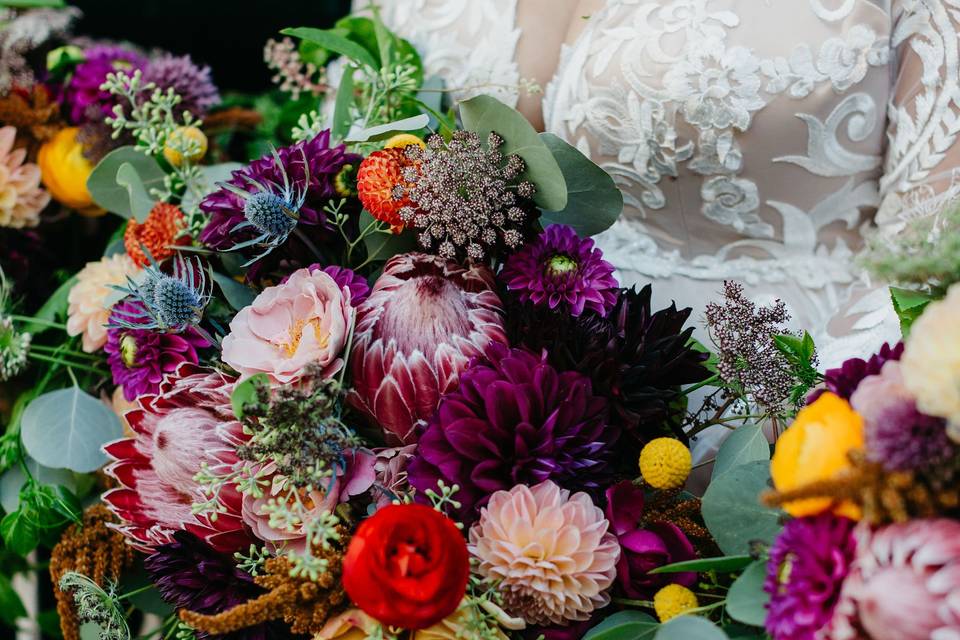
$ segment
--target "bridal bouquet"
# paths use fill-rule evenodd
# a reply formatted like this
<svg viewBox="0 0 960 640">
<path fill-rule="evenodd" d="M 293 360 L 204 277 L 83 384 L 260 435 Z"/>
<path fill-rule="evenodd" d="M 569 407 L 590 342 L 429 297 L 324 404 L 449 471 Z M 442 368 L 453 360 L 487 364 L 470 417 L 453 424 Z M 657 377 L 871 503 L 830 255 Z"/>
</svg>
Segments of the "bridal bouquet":
<svg viewBox="0 0 960 640">
<path fill-rule="evenodd" d="M 957 469 L 960 413 L 955 340 L 960 292 L 928 304 L 928 291 L 897 290 L 896 301 L 911 330 L 906 342 L 820 375 L 811 336 L 789 332 L 784 305 L 757 306 L 731 281 L 706 314 L 709 349 L 694 338 L 689 309 L 654 306 L 651 287 L 625 288 L 590 238 L 616 221 L 624 204 L 611 176 L 557 136 L 536 132 L 518 112 L 483 94 L 448 105 L 449 89 L 425 76 L 418 53 L 373 16 L 344 18 L 332 29 L 291 28 L 264 50 L 280 90 L 254 99 L 220 96 L 207 71 L 186 57 L 142 53 L 132 46 L 52 43 L 41 74 L 23 67 L 0 105 L 20 117 L 0 129 L 0 222 L 9 251 L 0 259 L 0 362 L 6 431 L 0 440 L 3 554 L 11 559 L 0 578 L 0 619 L 11 625 L 27 615 L 9 581 L 32 558 L 48 556 L 57 609 L 37 616 L 45 631 L 67 638 L 128 638 L 502 639 L 947 638 L 960 633 Z M 36 303 L 34 255 L 47 227 L 77 218 L 101 231 L 97 255 Z M 707 429 L 731 430 L 717 453 L 694 468 L 689 444 Z M 684 490 L 692 472 L 710 480 L 702 499 Z"/>
</svg>

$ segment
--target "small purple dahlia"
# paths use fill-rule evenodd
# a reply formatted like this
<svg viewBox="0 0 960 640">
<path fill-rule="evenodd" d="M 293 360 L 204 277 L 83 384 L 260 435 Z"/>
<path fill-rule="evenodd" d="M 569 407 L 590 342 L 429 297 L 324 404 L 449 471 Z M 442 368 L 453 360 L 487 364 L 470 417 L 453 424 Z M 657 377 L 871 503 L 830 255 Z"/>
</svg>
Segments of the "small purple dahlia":
<svg viewBox="0 0 960 640">
<path fill-rule="evenodd" d="M 107 353 L 114 383 L 123 387 L 124 397 L 130 402 L 142 395 L 156 393 L 164 376 L 176 370 L 179 365 L 185 362 L 196 364 L 200 361 L 196 350 L 210 346 L 209 342 L 192 326 L 177 334 L 146 329 L 135 329 L 113 326 L 107 330 L 107 341 L 104 348 Z M 135 301 L 127 299 L 116 304 L 112 316 L 119 311 L 125 316 L 139 312 L 143 307 Z M 121 316 L 111 317 L 112 324 Z"/>
<path fill-rule="evenodd" d="M 807 404 L 814 402 L 824 391 L 829 391 L 847 400 L 851 398 L 858 386 L 864 378 L 879 374 L 884 364 L 891 360 L 900 360 L 904 349 L 903 343 L 899 342 L 892 347 L 886 342 L 878 352 L 866 360 L 859 358 L 852 358 L 844 361 L 840 367 L 827 370 L 824 375 L 824 387 L 813 391 L 807 399 Z"/>
<path fill-rule="evenodd" d="M 161 90 L 171 89 L 183 99 L 177 107 L 178 114 L 188 110 L 194 117 L 202 117 L 212 107 L 220 102 L 220 96 L 217 88 L 211 78 L 210 66 L 198 66 L 188 55 L 180 56 L 165 54 L 150 61 L 143 71 L 143 81 L 155 83 Z"/>
<path fill-rule="evenodd" d="M 564 225 L 550 225 L 536 238 L 507 259 L 500 277 L 510 291 L 516 291 L 521 301 L 528 301 L 554 309 L 561 307 L 574 316 L 580 316 L 587 308 L 604 317 L 616 303 L 619 284 L 613 275 L 614 267 L 602 258 L 602 253 L 590 238 L 581 239 L 571 227 Z"/>
<path fill-rule="evenodd" d="M 317 270 L 321 270 L 331 276 L 339 287 L 347 287 L 351 295 L 350 302 L 351 306 L 356 307 L 360 305 L 369 296 L 371 289 L 366 279 L 359 275 L 351 269 L 337 265 L 333 265 L 323 266 L 318 263 L 313 263 L 307 267 L 311 273 Z M 289 280 L 289 275 L 281 281 L 281 284 Z"/>
<path fill-rule="evenodd" d="M 856 554 L 855 521 L 827 513 L 816 516 L 799 518 L 788 521 L 771 549 L 764 589 L 770 596 L 766 625 L 767 632 L 776 640 L 815 640 L 818 631 L 830 621 L 839 598 L 843 582 L 850 570 Z"/>
<path fill-rule="evenodd" d="M 436 488 L 438 479 L 461 488 L 454 498 L 462 504 L 458 514 L 464 524 L 472 523 L 492 493 L 520 484 L 535 485 L 549 479 L 566 489 L 597 494 L 610 478 L 613 449 L 619 431 L 607 425 L 606 400 L 593 394 L 590 381 L 586 376 L 572 371 L 560 372 L 548 363 L 545 354 L 540 356 L 491 341 L 483 358 L 476 358 L 470 367 L 461 374 L 458 388 L 444 396 L 419 441 L 419 447 L 408 469 L 409 484 L 418 491 L 418 499 L 426 501 L 425 490 Z"/>
<path fill-rule="evenodd" d="M 173 533 L 173 542 L 160 546 L 144 560 L 144 566 L 164 600 L 176 607 L 206 614 L 220 613 L 261 595 L 266 591 L 257 585 L 249 574 L 236 568 L 236 562 L 231 555 L 215 551 L 191 533 L 182 530 Z M 269 624 L 260 624 L 236 632 L 215 637 L 221 640 L 264 640 L 276 636 Z M 196 631 L 198 640 L 209 637 L 206 633 Z"/>
<path fill-rule="evenodd" d="M 70 121 L 76 125 L 88 119 L 91 113 L 99 112 L 104 116 L 112 114 L 113 107 L 117 104 L 116 99 L 107 92 L 100 89 L 108 74 L 117 71 L 122 71 L 130 75 L 136 70 L 144 67 L 148 60 L 139 53 L 123 46 L 107 45 L 96 45 L 84 50 L 84 61 L 78 64 L 69 82 L 66 86 L 64 96 L 69 113 Z M 92 106 L 97 108 L 88 110 Z"/>
</svg>

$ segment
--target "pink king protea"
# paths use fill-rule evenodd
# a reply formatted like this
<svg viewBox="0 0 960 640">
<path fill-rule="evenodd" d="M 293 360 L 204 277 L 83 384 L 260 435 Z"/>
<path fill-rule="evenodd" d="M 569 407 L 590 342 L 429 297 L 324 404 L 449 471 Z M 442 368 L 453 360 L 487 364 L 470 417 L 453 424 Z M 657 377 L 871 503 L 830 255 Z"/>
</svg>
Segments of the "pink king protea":
<svg viewBox="0 0 960 640">
<path fill-rule="evenodd" d="M 464 267 L 439 257 L 417 253 L 397 255 L 387 262 L 369 297 L 358 309 L 351 369 L 354 377 L 351 403 L 366 414 L 383 429 L 391 446 L 415 442 L 415 425 L 431 416 L 443 394 L 455 387 L 460 373 L 474 356 L 480 355 L 491 340 L 506 344 L 502 314 L 502 303 L 494 289 L 494 275 L 483 265 Z"/>
</svg>

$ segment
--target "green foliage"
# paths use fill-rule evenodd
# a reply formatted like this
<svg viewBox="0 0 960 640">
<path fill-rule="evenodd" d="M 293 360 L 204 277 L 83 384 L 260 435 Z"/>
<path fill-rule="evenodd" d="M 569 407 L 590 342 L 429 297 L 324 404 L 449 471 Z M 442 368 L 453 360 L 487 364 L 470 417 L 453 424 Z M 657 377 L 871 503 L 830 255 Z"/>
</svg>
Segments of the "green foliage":
<svg viewBox="0 0 960 640">
<path fill-rule="evenodd" d="M 757 540 L 769 543 L 775 538 L 780 529 L 781 511 L 763 506 L 759 500 L 759 495 L 770 486 L 769 463 L 763 460 L 756 460 L 736 467 L 714 479 L 702 499 L 702 515 L 708 529 L 722 551 L 728 555 L 739 555 L 749 551 L 751 542 Z"/>
<path fill-rule="evenodd" d="M 0 621 L 9 626 L 15 626 L 17 618 L 26 617 L 27 613 L 22 602 L 13 587 L 10 579 L 7 575 L 0 574 Z"/>
<path fill-rule="evenodd" d="M 231 405 L 235 415 L 238 420 L 242 420 L 245 414 L 244 407 L 257 403 L 259 390 L 265 386 L 269 387 L 270 382 L 268 375 L 261 373 L 252 376 L 246 379 L 235 386 L 231 396 Z"/>
<path fill-rule="evenodd" d="M 751 564 L 755 558 L 749 555 L 735 555 L 701 559 L 679 562 L 655 568 L 647 572 L 651 574 L 658 574 L 684 572 L 696 572 L 701 573 L 711 571 L 723 573 L 736 572 Z"/>
<path fill-rule="evenodd" d="M 233 309 L 238 311 L 243 308 L 251 304 L 257 296 L 257 292 L 251 288 L 226 275 L 216 272 L 212 272 L 212 278 L 220 288 L 227 302 Z"/>
<path fill-rule="evenodd" d="M 960 206 L 953 205 L 948 210 L 911 221 L 894 236 L 877 234 L 868 241 L 868 248 L 862 260 L 865 267 L 882 281 L 894 283 L 912 288 L 930 288 L 941 291 L 960 280 Z"/>
<path fill-rule="evenodd" d="M 765 561 L 757 561 L 748 566 L 732 585 L 727 595 L 726 608 L 727 614 L 736 621 L 749 625 L 758 627 L 763 626 L 766 618 L 766 605 L 769 600 L 769 596 L 763 589 L 763 584 L 766 577 L 767 568 Z"/>
<path fill-rule="evenodd" d="M 505 141 L 500 150 L 504 155 L 516 154 L 524 160 L 526 167 L 521 177 L 532 182 L 537 187 L 533 200 L 541 208 L 550 211 L 563 211 L 567 206 L 568 198 L 566 181 L 557 160 L 544 140 L 522 114 L 490 96 L 480 95 L 460 103 L 460 112 L 465 130 L 477 132 L 484 141 L 490 132 L 498 133 Z"/>
<path fill-rule="evenodd" d="M 7 548 L 22 556 L 33 550 L 41 540 L 42 534 L 59 531 L 63 526 L 73 522 L 79 522 L 82 512 L 80 502 L 70 490 L 64 487 L 41 485 L 31 480 L 20 491 L 19 506 L 17 510 L 9 513 L 0 521 L 0 536 Z M 48 534 L 44 539 L 50 539 Z"/>
<path fill-rule="evenodd" d="M 672 619 L 660 626 L 653 640 L 728 640 L 727 635 L 711 621 L 705 618 L 691 615 L 684 615 Z"/>
<path fill-rule="evenodd" d="M 588 631 L 582 640 L 651 640 L 660 626 L 658 622 L 648 614 L 633 610 L 627 610 L 612 614 L 599 624 Z"/>
<path fill-rule="evenodd" d="M 746 424 L 737 428 L 722 444 L 718 451 L 711 478 L 715 480 L 722 475 L 744 464 L 756 461 L 770 461 L 770 446 L 760 425 Z"/>
<path fill-rule="evenodd" d="M 131 146 L 124 146 L 109 152 L 97 165 L 87 180 L 87 187 L 95 203 L 106 210 L 128 219 L 134 218 L 141 222 L 147 216 L 142 211 L 142 202 L 133 202 L 129 184 L 134 181 L 138 186 L 134 188 L 138 193 L 141 188 L 147 193 L 154 189 L 162 189 L 166 175 L 155 159 Z M 121 184 L 118 180 L 120 169 L 125 166 L 129 167 L 122 178 L 126 184 Z M 131 168 L 137 179 L 131 177 Z"/>
<path fill-rule="evenodd" d="M 913 323 L 936 297 L 920 291 L 890 287 L 891 300 L 895 311 L 900 321 L 901 331 L 904 337 L 908 336 Z"/>
<path fill-rule="evenodd" d="M 371 127 L 350 135 L 345 142 L 352 143 L 358 143 L 385 140 L 401 132 L 417 132 L 423 130 L 427 125 L 430 117 L 424 114 L 420 114 L 408 118 Z"/>
<path fill-rule="evenodd" d="M 805 330 L 801 337 L 790 334 L 781 334 L 773 336 L 775 346 L 785 357 L 791 369 L 792 374 L 796 382 L 790 393 L 790 402 L 796 407 L 802 406 L 804 399 L 809 392 L 822 378 L 816 367 L 817 363 L 816 350 L 813 337 Z"/>
</svg>

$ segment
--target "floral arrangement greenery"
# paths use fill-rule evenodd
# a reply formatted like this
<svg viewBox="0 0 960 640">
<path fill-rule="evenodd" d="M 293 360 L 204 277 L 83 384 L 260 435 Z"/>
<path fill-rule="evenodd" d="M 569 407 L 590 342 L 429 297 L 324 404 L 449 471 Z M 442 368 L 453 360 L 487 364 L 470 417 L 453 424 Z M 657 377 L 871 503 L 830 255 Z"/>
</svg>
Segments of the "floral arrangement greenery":
<svg viewBox="0 0 960 640">
<path fill-rule="evenodd" d="M 451 89 L 425 76 L 418 52 L 371 15 L 346 17 L 331 29 L 287 28 L 264 49 L 278 89 L 262 97 L 221 96 L 207 69 L 186 57 L 70 38 L 71 11 L 18 7 L 17 21 L 46 10 L 63 19 L 32 45 L 45 55 L 22 57 L 0 100 L 0 382 L 0 541 L 0 621 L 11 628 L 38 624 L 47 636 L 119 640 L 218 637 L 413 640 L 549 640 L 898 639 L 948 638 L 960 633 L 960 492 L 960 359 L 956 340 L 960 299 L 948 253 L 924 253 L 922 238 L 951 233 L 956 213 L 920 226 L 897 247 L 878 239 L 870 265 L 905 288 L 891 290 L 909 337 L 822 373 L 810 334 L 790 332 L 784 304 L 757 305 L 732 281 L 707 308 L 702 344 L 687 309 L 654 307 L 651 286 L 625 288 L 591 238 L 617 220 L 623 200 L 611 177 L 564 140 L 536 131 L 518 112 L 481 93 L 452 104 Z M 34 287 L 44 236 L 66 219 L 96 230 L 85 263 L 62 270 L 59 284 Z M 56 605 L 29 619 L 12 578 L 48 566 Z M 707 431 L 729 431 L 715 457 L 694 465 L 690 446 Z M 687 491 L 693 473 L 710 478 L 701 496 Z"/>
</svg>

